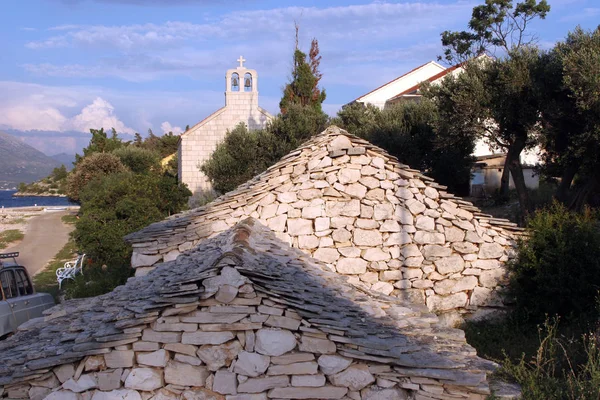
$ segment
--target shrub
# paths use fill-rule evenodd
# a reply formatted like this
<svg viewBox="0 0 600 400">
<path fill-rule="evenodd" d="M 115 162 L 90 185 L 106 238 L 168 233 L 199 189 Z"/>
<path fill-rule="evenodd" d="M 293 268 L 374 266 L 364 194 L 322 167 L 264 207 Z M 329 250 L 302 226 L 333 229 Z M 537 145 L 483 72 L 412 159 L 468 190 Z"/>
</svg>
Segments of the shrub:
<svg viewBox="0 0 600 400">
<path fill-rule="evenodd" d="M 559 315 L 570 319 L 582 317 L 596 317 L 597 311 L 593 306 L 600 287 L 600 231 L 597 218 L 588 210 L 582 213 L 571 212 L 557 202 L 548 207 L 537 211 L 528 222 L 529 239 L 519 242 L 518 258 L 510 266 L 511 272 L 511 291 L 516 300 L 516 311 L 521 318 L 536 321 L 543 321 L 545 315 Z"/>
<path fill-rule="evenodd" d="M 81 159 L 74 170 L 68 177 L 67 190 L 68 197 L 75 201 L 80 201 L 80 193 L 85 186 L 91 181 L 96 178 L 110 174 L 124 172 L 128 170 L 118 157 L 109 153 L 94 153 Z"/>
<path fill-rule="evenodd" d="M 118 157 L 123 164 L 133 172 L 138 174 L 147 173 L 151 171 L 158 171 L 160 167 L 160 161 L 158 153 L 143 148 L 132 146 L 118 148 L 111 153 Z"/>
</svg>

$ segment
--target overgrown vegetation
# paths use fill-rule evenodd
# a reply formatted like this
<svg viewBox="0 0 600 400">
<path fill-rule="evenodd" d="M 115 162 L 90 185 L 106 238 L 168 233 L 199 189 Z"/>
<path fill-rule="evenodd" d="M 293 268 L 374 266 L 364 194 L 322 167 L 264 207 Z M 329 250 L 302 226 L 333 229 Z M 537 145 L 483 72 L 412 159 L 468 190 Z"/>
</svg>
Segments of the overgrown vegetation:
<svg viewBox="0 0 600 400">
<path fill-rule="evenodd" d="M 60 295 L 56 275 L 56 270 L 64 266 L 65 262 L 74 260 L 77 256 L 77 246 L 72 237 L 70 237 L 68 242 L 65 245 L 55 256 L 53 260 L 49 263 L 47 267 L 33 276 L 32 278 L 36 291 L 50 293 L 54 298 L 56 302 L 60 302 Z M 68 288 L 72 283 L 69 279 L 63 282 L 63 287 Z M 84 273 L 88 272 L 87 269 L 84 265 L 85 270 Z M 67 216 L 62 218 L 64 221 Z"/>
<path fill-rule="evenodd" d="M 55 167 L 49 176 L 31 184 L 20 183 L 18 187 L 18 192 L 31 194 L 32 193 L 38 195 L 66 195 L 67 181 L 68 171 L 64 164 L 59 167 Z"/>
<path fill-rule="evenodd" d="M 24 237 L 23 233 L 20 230 L 16 229 L 8 229 L 10 230 L 5 230 L 1 232 L 0 233 L 0 249 L 4 249 L 5 248 L 10 244 L 14 242 L 22 240 Z"/>
</svg>

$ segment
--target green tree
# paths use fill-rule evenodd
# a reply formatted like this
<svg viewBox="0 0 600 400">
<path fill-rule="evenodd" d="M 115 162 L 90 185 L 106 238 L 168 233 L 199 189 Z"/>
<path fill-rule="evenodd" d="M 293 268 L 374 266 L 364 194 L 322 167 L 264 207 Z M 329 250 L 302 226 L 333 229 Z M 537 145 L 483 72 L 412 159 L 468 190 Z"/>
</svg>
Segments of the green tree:
<svg viewBox="0 0 600 400">
<path fill-rule="evenodd" d="M 67 178 L 68 172 L 64 164 L 59 167 L 53 169 L 51 176 L 52 177 L 54 181 L 61 181 Z"/>
<path fill-rule="evenodd" d="M 551 8 L 545 0 L 526 0 L 513 5 L 513 0 L 485 0 L 485 4 L 474 7 L 472 13 L 472 17 L 468 24 L 469 30 L 465 31 L 444 31 L 441 35 L 444 48 L 444 55 L 438 58 L 451 63 L 460 63 L 483 54 L 494 55 L 497 50 L 508 53 L 516 49 L 533 45 L 537 38 L 528 31 L 529 24 L 537 18 L 544 19 Z"/>
<path fill-rule="evenodd" d="M 83 149 L 83 156 L 76 154 L 75 166 L 80 162 L 82 158 L 86 157 L 94 153 L 108 153 L 113 151 L 128 144 L 127 142 L 123 142 L 113 127 L 110 138 L 103 128 L 100 129 L 89 129 L 92 137 L 88 146 Z"/>
<path fill-rule="evenodd" d="M 74 201 L 81 201 L 80 193 L 88 183 L 96 178 L 103 177 L 108 175 L 127 171 L 128 170 L 118 157 L 110 153 L 94 153 L 81 159 L 73 171 L 69 175 L 67 183 L 67 196 Z"/>
<path fill-rule="evenodd" d="M 111 153 L 120 159 L 120 160 L 128 169 L 137 174 L 142 174 L 160 170 L 160 162 L 158 153 L 143 148 L 132 146 L 118 148 Z"/>
<path fill-rule="evenodd" d="M 70 295 L 74 297 L 86 297 L 108 292 L 118 285 L 123 284 L 132 271 L 129 265 L 131 254 L 131 247 L 122 240 L 124 236 L 186 208 L 187 199 L 191 194 L 185 186 L 177 184 L 175 178 L 152 173 L 139 175 L 129 171 L 125 171 L 95 178 L 89 182 L 80 192 L 81 202 L 80 217 L 76 223 L 74 238 L 81 251 L 85 252 L 93 262 L 84 276 L 79 277 Z"/>
</svg>

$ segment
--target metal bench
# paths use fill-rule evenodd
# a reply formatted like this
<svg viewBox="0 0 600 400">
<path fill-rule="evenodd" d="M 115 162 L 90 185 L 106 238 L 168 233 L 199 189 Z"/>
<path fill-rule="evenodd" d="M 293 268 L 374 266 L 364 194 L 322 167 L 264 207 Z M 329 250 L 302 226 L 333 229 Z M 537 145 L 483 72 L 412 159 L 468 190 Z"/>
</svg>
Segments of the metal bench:
<svg viewBox="0 0 600 400">
<path fill-rule="evenodd" d="M 59 284 L 59 289 L 61 289 L 62 280 L 63 281 L 66 279 L 74 279 L 78 272 L 79 273 L 83 274 L 83 262 L 86 254 L 79 254 L 76 260 L 70 261 L 65 262 L 64 266 L 56 270 L 57 281 Z"/>
</svg>

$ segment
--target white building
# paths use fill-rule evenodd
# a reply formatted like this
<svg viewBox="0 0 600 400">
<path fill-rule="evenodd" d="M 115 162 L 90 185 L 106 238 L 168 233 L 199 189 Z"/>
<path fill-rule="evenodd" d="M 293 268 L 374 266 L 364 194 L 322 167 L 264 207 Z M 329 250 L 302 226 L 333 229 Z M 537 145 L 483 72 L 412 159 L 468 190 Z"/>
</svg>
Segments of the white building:
<svg viewBox="0 0 600 400">
<path fill-rule="evenodd" d="M 211 186 L 206 176 L 200 171 L 199 166 L 209 158 L 216 148 L 217 144 L 222 142 L 228 130 L 232 130 L 238 123 L 244 123 L 250 129 L 262 129 L 272 117 L 268 112 L 258 105 L 258 75 L 255 70 L 246 68 L 242 65 L 246 61 L 242 56 L 237 60 L 240 64 L 237 68 L 228 70 L 226 76 L 225 106 L 216 111 L 181 135 L 178 147 L 178 174 L 180 182 L 187 184 L 188 188 L 194 193 L 200 190 L 210 190 Z"/>
</svg>

